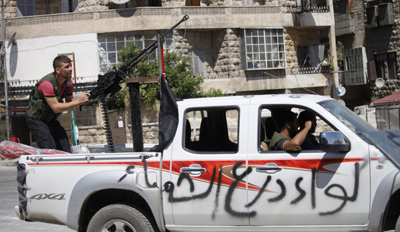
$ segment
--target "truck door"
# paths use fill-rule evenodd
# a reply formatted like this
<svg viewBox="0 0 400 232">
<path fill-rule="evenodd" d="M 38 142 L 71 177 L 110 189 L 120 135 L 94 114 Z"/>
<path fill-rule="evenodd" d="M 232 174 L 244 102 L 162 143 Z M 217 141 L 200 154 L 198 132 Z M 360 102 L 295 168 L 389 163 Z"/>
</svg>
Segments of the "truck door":
<svg viewBox="0 0 400 232">
<path fill-rule="evenodd" d="M 239 146 L 239 140 L 244 139 L 240 133 L 239 125 L 247 122 L 246 116 L 238 116 L 242 109 L 237 106 L 226 106 L 222 107 L 202 107 L 189 109 L 182 113 L 184 123 L 178 127 L 177 136 L 182 131 L 182 141 L 175 137 L 172 150 L 171 167 L 170 175 L 164 185 L 164 207 L 166 214 L 166 227 L 172 230 L 182 226 L 185 231 L 199 230 L 202 226 L 207 226 L 207 231 L 215 231 L 215 227 L 249 225 L 247 203 L 247 194 L 245 178 L 246 162 L 246 147 Z"/>
<path fill-rule="evenodd" d="M 248 203 L 251 226 L 264 226 L 273 230 L 282 226 L 289 231 L 293 230 L 298 231 L 300 227 L 307 231 L 311 228 L 328 226 L 332 229 L 359 227 L 368 223 L 370 188 L 369 176 L 368 145 L 345 129 L 343 133 L 351 146 L 351 150 L 346 153 L 325 152 L 317 148 L 309 150 L 293 151 L 288 152 L 280 150 L 273 150 L 265 148 L 265 143 L 269 143 L 273 133 L 280 131 L 279 122 L 279 111 L 284 110 L 289 110 L 297 114 L 306 109 L 288 105 L 284 106 L 266 106 L 252 105 L 250 116 L 254 116 L 249 121 L 255 123 L 249 129 L 249 167 L 253 170 L 248 176 Z M 317 116 L 317 125 L 315 134 L 329 130 L 338 130 L 332 122 L 336 121 L 329 118 L 329 114 L 321 115 L 309 109 L 308 110 Z"/>
</svg>

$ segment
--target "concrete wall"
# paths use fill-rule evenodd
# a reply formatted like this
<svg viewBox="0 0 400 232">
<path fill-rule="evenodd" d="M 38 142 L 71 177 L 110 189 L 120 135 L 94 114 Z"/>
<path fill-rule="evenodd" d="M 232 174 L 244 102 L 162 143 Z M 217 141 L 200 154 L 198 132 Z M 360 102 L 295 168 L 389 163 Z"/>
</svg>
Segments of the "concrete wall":
<svg viewBox="0 0 400 232">
<path fill-rule="evenodd" d="M 34 84 L 33 80 L 37 80 L 49 73 L 53 71 L 52 63 L 54 58 L 59 54 L 70 53 L 75 53 L 75 62 L 77 81 L 80 82 L 89 82 L 96 81 L 99 73 L 99 58 L 98 51 L 97 34 L 79 34 L 81 35 L 67 36 L 53 36 L 29 39 L 24 39 L 18 40 L 16 44 L 11 46 L 7 52 L 8 68 L 8 81 L 10 81 L 11 85 L 32 85 Z"/>
</svg>

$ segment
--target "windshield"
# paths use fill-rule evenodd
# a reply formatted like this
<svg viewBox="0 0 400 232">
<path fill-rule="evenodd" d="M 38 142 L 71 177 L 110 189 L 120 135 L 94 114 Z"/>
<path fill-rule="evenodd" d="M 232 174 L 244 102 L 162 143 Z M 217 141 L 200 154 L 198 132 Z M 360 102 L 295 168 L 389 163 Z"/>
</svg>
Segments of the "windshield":
<svg viewBox="0 0 400 232">
<path fill-rule="evenodd" d="M 364 138 L 365 137 L 360 134 L 365 133 L 376 131 L 378 130 L 372 126 L 341 103 L 339 101 L 333 100 L 329 100 L 325 101 L 319 102 L 319 104 L 337 118 L 344 124 L 354 132 L 359 135 L 365 141 L 370 144 L 372 143 L 369 140 Z"/>
</svg>

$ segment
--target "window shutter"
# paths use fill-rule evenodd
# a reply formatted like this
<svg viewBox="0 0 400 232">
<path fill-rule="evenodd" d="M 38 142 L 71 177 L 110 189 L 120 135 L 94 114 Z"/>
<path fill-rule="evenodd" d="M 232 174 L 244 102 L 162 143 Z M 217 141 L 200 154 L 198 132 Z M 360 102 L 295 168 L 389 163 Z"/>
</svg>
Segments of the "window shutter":
<svg viewBox="0 0 400 232">
<path fill-rule="evenodd" d="M 62 0 L 61 3 L 61 11 L 64 13 L 69 12 L 69 0 Z"/>
<path fill-rule="evenodd" d="M 199 76 L 204 76 L 205 72 L 204 62 L 205 58 L 204 51 L 197 50 L 193 50 L 188 52 L 188 54 L 191 59 L 191 64 L 194 74 L 201 75 Z"/>
<path fill-rule="evenodd" d="M 346 85 L 362 85 L 367 84 L 367 70 L 366 63 L 367 65 L 366 56 L 366 52 L 364 47 L 358 47 L 360 48 L 346 49 L 344 52 L 344 60 L 345 64 L 344 79 Z"/>
<path fill-rule="evenodd" d="M 30 16 L 35 15 L 35 0 L 18 0 L 17 3 L 17 15 L 20 17 L 26 16 Z"/>
<path fill-rule="evenodd" d="M 373 81 L 377 79 L 376 66 L 375 62 L 376 61 L 372 60 L 368 62 L 368 68 L 369 80 Z"/>
</svg>

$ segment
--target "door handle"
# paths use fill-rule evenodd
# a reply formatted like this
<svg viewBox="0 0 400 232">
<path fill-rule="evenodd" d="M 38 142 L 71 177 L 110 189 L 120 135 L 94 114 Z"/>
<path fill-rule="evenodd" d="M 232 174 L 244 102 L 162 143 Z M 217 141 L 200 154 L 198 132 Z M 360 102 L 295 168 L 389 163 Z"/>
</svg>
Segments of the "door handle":
<svg viewBox="0 0 400 232">
<path fill-rule="evenodd" d="M 271 174 L 278 172 L 282 170 L 282 167 L 277 166 L 277 164 L 273 163 L 268 163 L 264 166 L 262 166 L 256 167 L 256 172 L 259 172 Z"/>
<path fill-rule="evenodd" d="M 207 171 L 207 169 L 202 167 L 198 164 L 193 164 L 188 167 L 182 167 L 180 170 L 181 173 L 185 173 L 190 175 L 193 176 L 199 176 L 203 173 Z"/>
<path fill-rule="evenodd" d="M 208 171 L 204 168 L 196 168 L 184 167 L 182 168 L 181 169 L 181 173 L 185 173 L 189 174 L 193 172 L 198 172 L 202 173 Z"/>
</svg>

